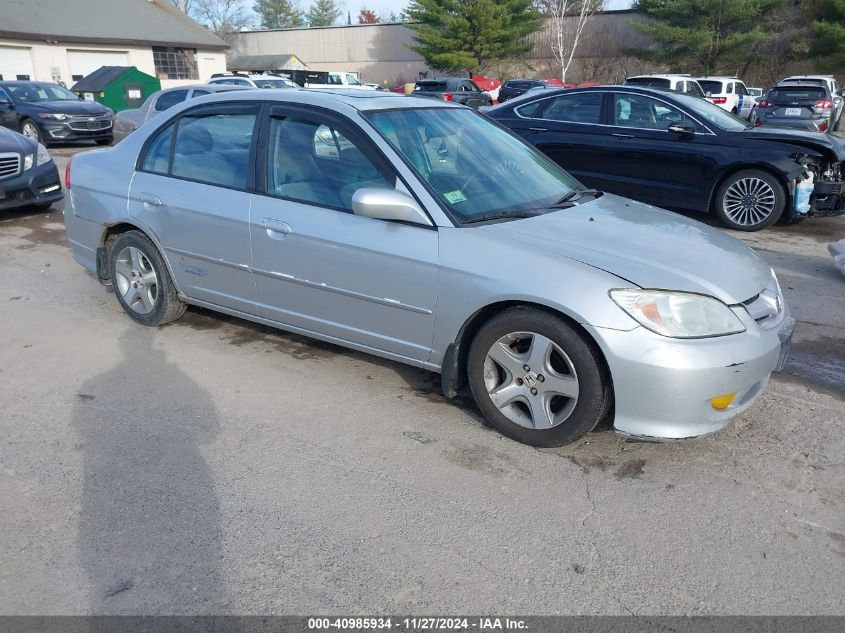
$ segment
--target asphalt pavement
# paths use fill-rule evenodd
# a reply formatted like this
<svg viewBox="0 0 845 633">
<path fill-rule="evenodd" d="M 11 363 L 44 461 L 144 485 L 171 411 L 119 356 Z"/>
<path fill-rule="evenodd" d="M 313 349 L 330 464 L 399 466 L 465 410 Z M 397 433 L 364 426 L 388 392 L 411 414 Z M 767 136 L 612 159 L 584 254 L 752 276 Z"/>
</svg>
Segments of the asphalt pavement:
<svg viewBox="0 0 845 633">
<path fill-rule="evenodd" d="M 7 212 L 0 216 L 0 437 L 0 614 L 295 614 L 336 613 L 701 614 L 845 614 L 845 278 L 834 267 L 825 245 L 845 237 L 845 217 L 812 220 L 742 236 L 774 266 L 799 324 L 786 373 L 775 376 L 760 401 L 719 434 L 693 441 L 667 444 L 627 443 L 603 427 L 571 446 L 541 451 L 511 441 L 486 428 L 469 399 L 444 400 L 434 374 L 194 308 L 179 321 L 157 330 L 137 326 L 123 313 L 112 294 L 71 259 L 59 208 L 45 212 Z M 52 151 L 62 165 L 74 150 L 60 149 Z"/>
</svg>

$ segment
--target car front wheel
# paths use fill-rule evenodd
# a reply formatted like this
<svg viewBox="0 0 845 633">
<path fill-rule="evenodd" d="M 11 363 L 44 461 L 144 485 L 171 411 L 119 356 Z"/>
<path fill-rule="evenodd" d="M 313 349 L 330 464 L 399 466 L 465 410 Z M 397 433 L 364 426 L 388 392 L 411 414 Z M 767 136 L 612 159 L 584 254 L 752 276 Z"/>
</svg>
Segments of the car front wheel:
<svg viewBox="0 0 845 633">
<path fill-rule="evenodd" d="M 501 312 L 485 324 L 476 335 L 469 350 L 467 367 L 469 384 L 476 403 L 491 425 L 506 436 L 529 445 L 547 447 L 567 444 L 591 431 L 605 414 L 612 396 L 611 387 L 598 352 L 583 335 L 561 319 L 542 310 L 526 307 L 514 307 Z"/>
<path fill-rule="evenodd" d="M 164 261 L 155 246 L 148 237 L 139 231 L 129 231 L 120 235 L 111 248 L 110 261 L 110 275 L 112 286 L 120 304 L 133 320 L 145 326 L 158 326 L 177 319 L 183 315 L 187 306 L 179 298 Z"/>
<path fill-rule="evenodd" d="M 32 139 L 38 142 L 42 142 L 42 138 L 39 130 L 37 126 L 33 121 L 29 119 L 25 119 L 20 126 L 20 131 L 22 135 Z"/>
<path fill-rule="evenodd" d="M 761 230 L 776 222 L 781 216 L 785 208 L 786 200 L 784 189 L 780 182 L 769 173 L 758 170 L 745 170 L 728 177 L 718 190 L 715 201 L 715 211 L 722 223 L 729 228 L 748 232 Z"/>
</svg>

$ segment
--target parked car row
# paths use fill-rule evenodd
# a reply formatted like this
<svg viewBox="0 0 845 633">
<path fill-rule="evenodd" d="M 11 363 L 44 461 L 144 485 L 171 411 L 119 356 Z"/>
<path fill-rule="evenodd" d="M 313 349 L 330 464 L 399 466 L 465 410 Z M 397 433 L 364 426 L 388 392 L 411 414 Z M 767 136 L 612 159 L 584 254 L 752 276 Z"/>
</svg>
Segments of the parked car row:
<svg viewBox="0 0 845 633">
<path fill-rule="evenodd" d="M 63 193 L 57 168 L 45 146 L 32 138 L 4 128 L 0 126 L 0 211 L 27 206 L 43 209 L 62 199 Z"/>
<path fill-rule="evenodd" d="M 616 171 L 626 165 L 641 190 L 656 187 L 666 168 L 650 163 L 648 153 L 659 138 L 689 173 L 702 170 L 687 154 L 689 146 L 721 165 L 728 161 L 707 144 L 714 139 L 736 150 L 745 131 L 721 128 L 722 119 L 737 125 L 736 118 L 699 98 L 636 87 L 602 87 L 526 94 L 489 111 L 503 123 L 526 122 L 514 135 L 487 117 L 452 102 L 374 91 L 366 96 L 323 90 L 232 91 L 181 101 L 107 150 L 77 154 L 67 168 L 65 222 L 74 258 L 112 291 L 125 312 L 140 325 L 157 326 L 179 318 L 190 303 L 441 373 L 442 392 L 451 397 L 466 384 L 489 423 L 508 437 L 537 446 L 555 446 L 578 439 L 608 416 L 620 434 L 647 439 L 682 439 L 715 432 L 759 399 L 773 371 L 782 368 L 794 326 L 774 272 L 759 255 L 721 231 L 645 204 L 587 187 L 560 167 L 562 156 L 579 146 L 584 164 L 571 164 L 584 180 L 599 176 L 610 162 L 602 153 L 613 138 L 619 145 Z M 822 145 L 799 150 L 809 159 L 806 167 L 788 155 L 789 131 L 745 156 L 771 151 L 770 163 L 793 177 L 818 160 L 818 170 L 839 169 L 842 159 Z M 781 203 L 780 175 L 759 164 L 766 193 L 743 170 L 725 182 L 742 208 Z M 519 138 L 541 138 L 554 130 L 549 143 L 527 143 Z"/>
<path fill-rule="evenodd" d="M 628 84 L 615 86 L 533 92 L 486 110 L 485 114 L 509 128 L 590 187 L 664 207 L 714 213 L 727 228 L 755 232 L 783 218 L 788 221 L 803 215 L 836 215 L 845 213 L 845 186 L 842 163 L 845 158 L 845 144 L 827 135 L 770 127 L 757 127 L 696 96 Z M 798 193 L 808 186 L 813 192 L 808 206 L 796 203 Z"/>
</svg>

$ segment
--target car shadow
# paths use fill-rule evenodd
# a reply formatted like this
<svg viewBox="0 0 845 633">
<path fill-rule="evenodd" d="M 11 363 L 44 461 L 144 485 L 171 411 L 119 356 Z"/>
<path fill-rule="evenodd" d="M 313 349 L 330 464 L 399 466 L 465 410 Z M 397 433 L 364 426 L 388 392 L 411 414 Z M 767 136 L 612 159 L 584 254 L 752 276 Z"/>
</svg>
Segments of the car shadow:
<svg viewBox="0 0 845 633">
<path fill-rule="evenodd" d="M 219 566 L 223 555 L 221 511 L 214 487 L 214 478 L 200 450 L 216 436 L 221 424 L 210 396 L 155 347 L 155 329 L 132 326 L 118 339 L 122 357 L 115 367 L 90 379 L 80 387 L 72 415 L 72 425 L 79 436 L 84 472 L 78 541 L 79 556 L 90 583 L 90 614 L 214 613 L 225 609 L 226 597 L 224 578 Z"/>
</svg>

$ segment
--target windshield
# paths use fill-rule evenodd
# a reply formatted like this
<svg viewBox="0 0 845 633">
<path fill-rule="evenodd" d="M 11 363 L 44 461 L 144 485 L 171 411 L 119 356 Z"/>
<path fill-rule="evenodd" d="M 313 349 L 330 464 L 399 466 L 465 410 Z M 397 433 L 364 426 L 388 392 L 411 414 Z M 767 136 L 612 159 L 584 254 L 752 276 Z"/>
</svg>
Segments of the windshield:
<svg viewBox="0 0 845 633">
<path fill-rule="evenodd" d="M 741 131 L 755 127 L 747 121 L 726 111 L 710 102 L 691 95 L 678 94 L 674 96 L 680 103 L 688 108 L 706 122 L 726 131 Z"/>
<path fill-rule="evenodd" d="M 78 96 L 66 89 L 58 85 L 50 84 L 24 83 L 13 85 L 7 85 L 6 89 L 10 94 L 14 100 L 24 102 L 36 102 L 49 101 L 68 100 L 79 101 Z"/>
<path fill-rule="evenodd" d="M 767 101 L 777 102 L 794 101 L 813 101 L 827 98 L 827 90 L 823 87 L 803 86 L 797 87 L 781 87 L 772 89 L 767 96 Z"/>
<path fill-rule="evenodd" d="M 544 212 L 572 190 L 580 188 L 576 181 L 539 152 L 480 115 L 466 109 L 436 108 L 424 108 L 372 112 L 368 116 L 373 125 L 407 161 L 438 198 L 460 222 L 464 222 L 503 212 Z"/>
<path fill-rule="evenodd" d="M 290 86 L 285 80 L 279 79 L 252 79 L 257 88 L 265 89 L 269 89 L 286 88 Z"/>
<path fill-rule="evenodd" d="M 699 84 L 705 93 L 718 94 L 722 93 L 723 87 L 721 81 L 712 81 L 698 80 Z"/>
<path fill-rule="evenodd" d="M 447 86 L 445 81 L 441 82 L 435 82 L 430 81 L 426 82 L 417 82 L 414 91 L 419 92 L 441 92 L 446 90 Z"/>
</svg>

